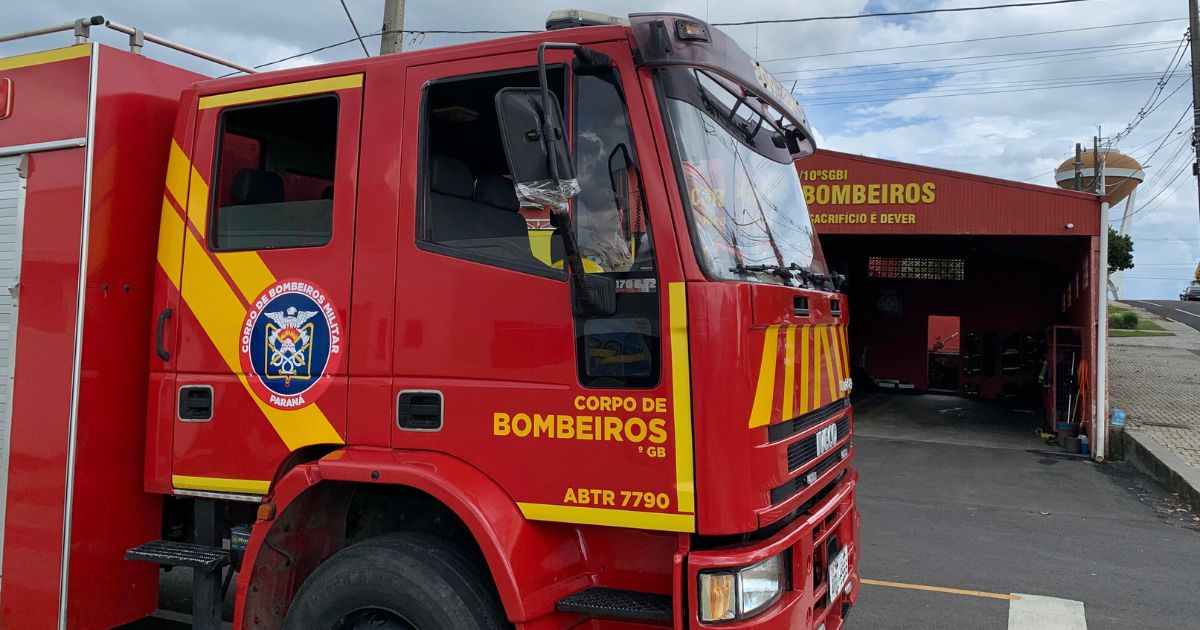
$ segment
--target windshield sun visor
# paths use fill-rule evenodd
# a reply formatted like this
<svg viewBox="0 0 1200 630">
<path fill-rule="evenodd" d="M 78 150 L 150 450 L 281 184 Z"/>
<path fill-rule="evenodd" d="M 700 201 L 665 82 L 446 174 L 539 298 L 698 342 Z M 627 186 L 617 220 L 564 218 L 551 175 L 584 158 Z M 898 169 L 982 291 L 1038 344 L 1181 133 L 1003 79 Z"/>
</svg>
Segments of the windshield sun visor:
<svg viewBox="0 0 1200 630">
<path fill-rule="evenodd" d="M 680 14 L 653 13 L 630 15 L 630 22 L 644 65 L 653 68 L 687 67 L 700 69 L 738 84 L 754 97 L 745 104 L 766 116 L 788 134 L 794 136 L 795 142 L 789 142 L 789 151 L 795 160 L 812 154 L 816 147 L 807 119 L 802 107 L 786 88 L 764 68 L 737 45 L 731 37 L 695 18 Z M 777 112 L 782 120 L 771 118 L 772 112 Z"/>
</svg>

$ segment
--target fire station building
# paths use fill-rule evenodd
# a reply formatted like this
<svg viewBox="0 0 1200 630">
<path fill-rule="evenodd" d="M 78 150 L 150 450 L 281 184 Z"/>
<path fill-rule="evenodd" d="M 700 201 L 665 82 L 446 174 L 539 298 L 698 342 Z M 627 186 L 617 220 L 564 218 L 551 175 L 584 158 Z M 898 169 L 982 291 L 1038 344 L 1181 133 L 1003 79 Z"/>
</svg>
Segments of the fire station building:
<svg viewBox="0 0 1200 630">
<path fill-rule="evenodd" d="M 823 150 L 797 164 L 812 219 L 831 269 L 846 275 L 850 309 L 850 353 L 856 388 L 939 393 L 996 401 L 999 405 L 1044 415 L 1046 432 L 1077 430 L 1095 444 L 1097 327 L 1096 293 L 1098 288 L 1101 198 L 1095 195 Z"/>
</svg>

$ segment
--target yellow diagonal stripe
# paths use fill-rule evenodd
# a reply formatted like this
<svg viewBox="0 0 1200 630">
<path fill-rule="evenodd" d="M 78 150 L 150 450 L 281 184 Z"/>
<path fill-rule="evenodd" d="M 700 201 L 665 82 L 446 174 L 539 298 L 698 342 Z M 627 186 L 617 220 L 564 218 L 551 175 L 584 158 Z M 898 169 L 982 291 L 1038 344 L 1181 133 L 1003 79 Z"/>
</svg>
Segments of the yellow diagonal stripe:
<svg viewBox="0 0 1200 630">
<path fill-rule="evenodd" d="M 813 382 L 813 397 L 810 405 L 810 409 L 815 409 L 821 406 L 822 371 L 821 332 L 822 325 L 814 325 L 812 330 L 813 336 L 812 344 L 813 348 L 813 362 L 812 366 Z"/>
<path fill-rule="evenodd" d="M 190 162 L 178 144 L 172 139 L 170 146 L 166 177 L 166 190 L 182 210 L 186 210 L 187 204 L 188 177 L 190 168 Z"/>
<path fill-rule="evenodd" d="M 186 208 L 186 214 L 189 222 L 197 231 L 202 239 L 207 239 L 207 218 L 209 202 L 209 187 L 203 178 L 195 168 L 190 168 L 190 175 L 188 187 L 188 198 Z"/>
<path fill-rule="evenodd" d="M 199 98 L 199 110 L 306 95 L 361 87 L 363 82 L 363 74 L 354 74 L 244 90 Z"/>
<path fill-rule="evenodd" d="M 831 402 L 837 399 L 837 388 L 834 377 L 833 369 L 834 357 L 830 350 L 830 346 L 829 335 L 831 326 L 825 325 L 820 332 L 823 359 L 827 378 L 827 389 L 829 393 Z"/>
<path fill-rule="evenodd" d="M 185 226 L 183 220 L 168 200 L 164 198 L 161 211 L 157 253 L 157 262 L 167 276 L 173 286 L 178 287 L 180 283 L 180 276 L 182 265 L 182 252 Z"/>
<path fill-rule="evenodd" d="M 778 333 L 779 325 L 769 325 L 766 330 L 764 336 L 764 342 L 759 374 L 749 422 L 751 428 L 768 425 L 771 421 L 775 382 L 778 344 Z"/>
<path fill-rule="evenodd" d="M 843 364 L 840 337 L 840 325 L 831 325 L 829 330 L 830 342 L 830 347 L 832 350 L 833 361 L 837 384 L 834 399 L 840 398 L 841 389 L 840 385 L 844 378 Z"/>
<path fill-rule="evenodd" d="M 795 325 L 787 325 L 785 332 L 784 385 L 782 403 L 784 419 L 789 419 L 797 416 L 794 404 L 795 398 Z"/>
<path fill-rule="evenodd" d="M 90 56 L 91 44 L 82 44 L 69 47 L 40 52 L 21 55 L 0 59 L 0 70 L 7 70 Z"/>
<path fill-rule="evenodd" d="M 238 375 L 239 380 L 279 435 L 290 451 L 312 444 L 342 444 L 343 440 L 318 407 L 314 404 L 291 410 L 281 410 L 266 404 L 252 390 L 240 364 L 238 341 L 245 309 L 241 302 L 207 255 L 202 245 L 191 232 L 187 232 L 184 250 L 184 281 L 181 286 L 182 296 L 231 372 Z"/>
<path fill-rule="evenodd" d="M 852 363 L 849 352 L 848 341 L 848 326 L 844 324 L 840 326 L 840 341 L 843 353 L 843 359 L 845 366 L 845 373 L 847 378 L 852 377 Z M 846 391 L 846 395 L 850 394 Z"/>
<path fill-rule="evenodd" d="M 253 303 L 262 291 L 276 282 L 276 278 L 263 261 L 260 255 L 253 251 L 219 253 L 215 255 L 218 261 L 226 271 L 247 303 Z"/>
<path fill-rule="evenodd" d="M 670 314 L 670 335 L 672 370 L 673 416 L 673 426 L 675 437 L 675 467 L 678 510 L 682 512 L 694 513 L 694 486 L 691 395 L 690 388 L 690 359 L 687 321 L 686 285 L 682 282 L 673 282 L 668 284 Z"/>
<path fill-rule="evenodd" d="M 811 324 L 803 324 L 801 331 L 801 344 L 800 355 L 801 359 L 800 382 L 800 406 L 797 414 L 802 414 L 806 413 L 810 410 L 809 401 L 809 397 L 811 384 L 810 379 L 810 346 Z"/>
</svg>

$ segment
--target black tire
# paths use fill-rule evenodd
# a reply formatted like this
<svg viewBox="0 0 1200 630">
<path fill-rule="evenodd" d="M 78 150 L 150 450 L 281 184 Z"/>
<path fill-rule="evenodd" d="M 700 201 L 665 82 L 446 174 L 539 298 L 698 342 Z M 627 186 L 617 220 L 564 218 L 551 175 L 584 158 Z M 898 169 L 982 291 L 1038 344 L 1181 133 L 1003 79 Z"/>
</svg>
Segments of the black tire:
<svg viewBox="0 0 1200 630">
<path fill-rule="evenodd" d="M 459 549 L 434 536 L 418 533 L 396 533 L 373 538 L 340 550 L 319 566 L 300 588 L 285 619 L 284 630 L 351 630 L 361 627 L 414 630 L 498 630 L 510 628 L 489 578 L 480 567 Z M 377 612 L 375 623 L 370 623 L 368 616 L 372 610 Z"/>
</svg>

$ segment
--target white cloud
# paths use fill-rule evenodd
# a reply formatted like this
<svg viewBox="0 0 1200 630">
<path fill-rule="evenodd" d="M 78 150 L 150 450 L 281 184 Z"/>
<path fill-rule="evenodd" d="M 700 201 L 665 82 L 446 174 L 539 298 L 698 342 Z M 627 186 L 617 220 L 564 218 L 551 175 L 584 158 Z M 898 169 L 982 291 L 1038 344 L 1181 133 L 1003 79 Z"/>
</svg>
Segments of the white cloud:
<svg viewBox="0 0 1200 630">
<path fill-rule="evenodd" d="M 1146 81 L 1052 89 L 1039 88 L 1079 79 L 1162 72 L 1174 49 L 1173 43 L 1091 51 L 1068 57 L 1047 56 L 1020 63 L 983 63 L 1004 57 L 936 61 L 913 66 L 870 66 L 877 64 L 1143 42 L 1178 41 L 1186 27 L 1186 20 L 1119 28 L 832 56 L 841 51 L 1185 17 L 1184 3 L 1096 1 L 1089 3 L 900 18 L 831 21 L 725 28 L 747 50 L 766 60 L 807 55 L 825 56 L 767 62 L 787 85 L 796 80 L 822 147 L 1052 185 L 1051 171 L 1072 152 L 1075 141 L 1089 144 L 1098 124 L 1110 135 L 1126 127 L 1154 85 Z M 2 31 L 8 32 L 66 21 L 95 12 L 248 65 L 286 57 L 354 36 L 337 0 L 213 0 L 182 2 L 155 0 L 43 0 L 11 3 L 5 9 Z M 1171 162 L 1173 144 L 1146 167 L 1148 178 L 1139 197 L 1147 201 L 1166 188 L 1133 222 L 1137 268 L 1127 275 L 1127 293 L 1134 297 L 1171 297 L 1177 294 L 1200 256 L 1195 180 L 1184 172 L 1171 187 L 1163 186 L 1181 169 L 1191 167 L 1185 146 Z M 964 5 L 959 0 L 812 0 L 801 3 L 754 0 L 726 3 L 695 0 L 680 2 L 621 0 L 581 7 L 619 15 L 635 11 L 676 10 L 718 22 Z M 410 28 L 540 29 L 549 11 L 563 6 L 562 0 L 512 0 L 508 2 L 431 1 L 409 1 L 406 25 Z M 1165 133 L 1190 101 L 1186 86 L 1140 125 L 1118 148 L 1136 148 Z M 383 4 L 380 0 L 347 0 L 362 32 L 378 31 Z M 352 44 L 304 56 L 277 66 L 282 68 L 361 56 L 361 48 Z M 4 55 L 71 42 L 67 33 L 0 46 Z M 148 53 L 208 74 L 223 74 L 222 68 L 150 47 Z M 471 41 L 489 36 L 429 35 L 413 46 L 421 48 Z M 880 71 L 941 65 L 932 79 L 901 80 L 912 73 Z M 120 47 L 125 36 L 94 28 L 95 38 Z M 888 101 L 898 97 L 932 96 L 954 89 L 972 95 Z M 1039 87 L 1028 92 L 984 93 L 1018 87 Z M 842 71 L 812 71 L 837 66 L 866 66 Z M 1134 156 L 1144 157 L 1158 142 L 1151 142 Z M 378 50 L 378 38 L 367 40 L 370 51 Z M 824 105 L 840 95 L 845 104 Z"/>
</svg>

